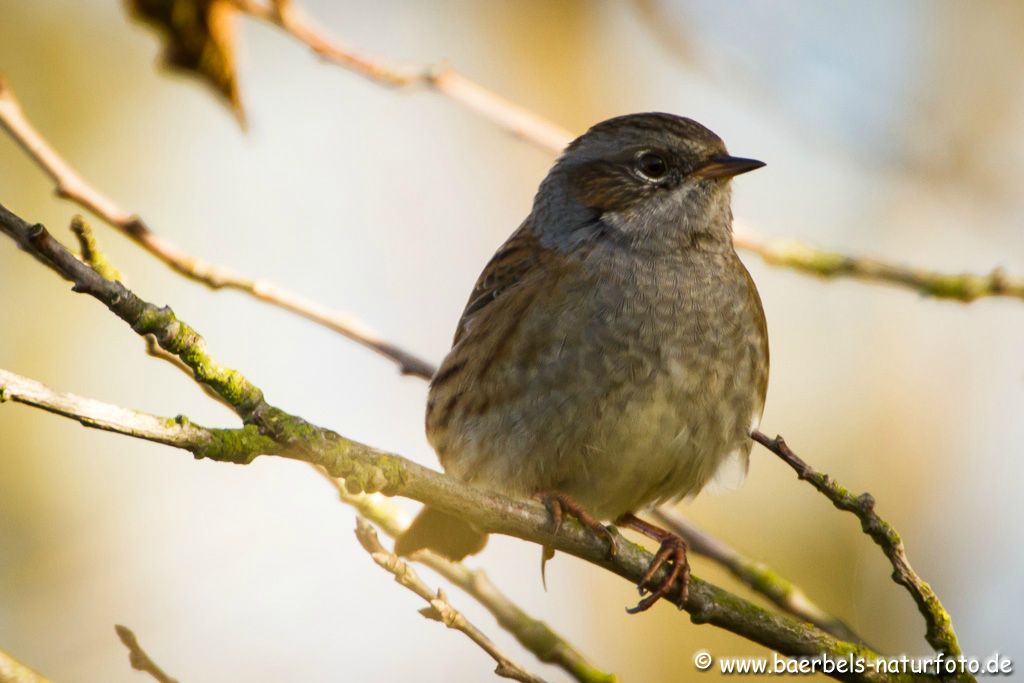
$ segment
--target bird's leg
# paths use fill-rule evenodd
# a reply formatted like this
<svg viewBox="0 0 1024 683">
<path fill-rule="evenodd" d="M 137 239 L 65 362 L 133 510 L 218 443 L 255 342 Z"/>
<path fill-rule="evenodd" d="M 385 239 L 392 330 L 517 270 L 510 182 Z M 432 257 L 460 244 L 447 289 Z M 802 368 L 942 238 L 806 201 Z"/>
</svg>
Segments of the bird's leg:
<svg viewBox="0 0 1024 683">
<path fill-rule="evenodd" d="M 615 524 L 632 529 L 660 543 L 659 549 L 637 586 L 642 596 L 647 590 L 647 585 L 669 559 L 673 561 L 665 579 L 634 607 L 626 609 L 631 615 L 647 610 L 659 599 L 670 592 L 678 579 L 680 583 L 680 604 L 685 603 L 688 597 L 688 589 L 690 570 L 687 558 L 685 541 L 677 535 L 646 522 L 630 512 L 615 520 Z"/>
<path fill-rule="evenodd" d="M 551 518 L 553 529 L 553 534 L 558 534 L 567 512 L 578 519 L 580 523 L 597 535 L 607 537 L 609 545 L 608 558 L 614 557 L 617 552 L 617 539 L 614 533 L 569 496 L 555 492 L 546 492 L 535 495 L 545 505 Z M 549 546 L 542 546 L 541 569 L 542 583 L 546 591 L 546 564 L 554 555 L 554 549 Z"/>
<path fill-rule="evenodd" d="M 546 507 L 551 517 L 554 535 L 558 533 L 566 514 L 572 515 L 585 527 L 592 531 L 597 536 L 606 538 L 609 546 L 608 553 L 609 558 L 615 557 L 618 549 L 616 536 L 614 532 L 603 524 L 569 496 L 555 492 L 544 492 L 536 496 Z"/>
</svg>

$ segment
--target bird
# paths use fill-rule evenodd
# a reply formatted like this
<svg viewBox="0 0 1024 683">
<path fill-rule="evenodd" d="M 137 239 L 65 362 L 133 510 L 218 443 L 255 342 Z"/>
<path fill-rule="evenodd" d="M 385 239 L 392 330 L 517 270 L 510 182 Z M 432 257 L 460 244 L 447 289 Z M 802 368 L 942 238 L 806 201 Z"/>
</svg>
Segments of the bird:
<svg viewBox="0 0 1024 683">
<path fill-rule="evenodd" d="M 529 215 L 493 256 L 477 280 L 455 330 L 452 347 L 430 382 L 426 413 L 426 434 L 447 473 L 481 489 L 518 498 L 538 498 L 547 505 L 557 526 L 566 512 L 597 533 L 609 531 L 602 521 L 630 528 L 661 544 L 639 585 L 643 599 L 631 612 L 645 611 L 678 584 L 685 603 L 690 569 L 683 539 L 636 516 L 654 505 L 694 496 L 715 478 L 746 474 L 751 445 L 750 432 L 759 426 L 767 392 L 769 359 L 766 319 L 757 289 L 732 243 L 731 178 L 764 166 L 762 161 L 731 156 L 719 136 L 690 118 L 655 112 L 620 116 L 596 124 L 568 145 L 539 186 Z M 482 550 L 487 536 L 460 518 L 426 506 L 395 545 L 400 556 L 428 547 L 456 561 Z M 670 567 L 659 585 L 648 585 L 663 565 Z"/>
</svg>

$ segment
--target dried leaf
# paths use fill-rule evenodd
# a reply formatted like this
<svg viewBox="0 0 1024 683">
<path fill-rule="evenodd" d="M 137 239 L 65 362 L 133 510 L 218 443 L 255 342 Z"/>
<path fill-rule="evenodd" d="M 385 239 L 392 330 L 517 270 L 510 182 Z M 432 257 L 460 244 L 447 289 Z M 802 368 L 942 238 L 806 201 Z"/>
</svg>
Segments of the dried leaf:
<svg viewBox="0 0 1024 683">
<path fill-rule="evenodd" d="M 245 119 L 238 86 L 235 59 L 235 9 L 229 0 L 125 0 L 130 14 L 153 27 L 160 33 L 164 44 L 163 60 L 168 66 L 198 76 L 213 87 L 227 102 L 242 125 Z"/>
</svg>

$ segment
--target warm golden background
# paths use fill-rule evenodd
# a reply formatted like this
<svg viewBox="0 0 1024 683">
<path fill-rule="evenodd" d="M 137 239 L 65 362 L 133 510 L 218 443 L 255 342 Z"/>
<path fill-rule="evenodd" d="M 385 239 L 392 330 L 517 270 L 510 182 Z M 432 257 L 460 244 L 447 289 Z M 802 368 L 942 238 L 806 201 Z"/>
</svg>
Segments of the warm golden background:
<svg viewBox="0 0 1024 683">
<path fill-rule="evenodd" d="M 1018 2 L 516 2 L 310 2 L 307 12 L 349 43 L 392 60 L 450 61 L 470 76 L 577 132 L 610 115 L 657 109 L 693 116 L 723 136 L 733 153 L 767 160 L 767 168 L 736 181 L 736 213 L 761 232 L 938 269 L 1024 273 L 1024 5 Z M 251 129 L 243 134 L 227 111 L 196 82 L 155 69 L 156 35 L 127 20 L 116 1 L 0 0 L 0 66 L 38 126 L 95 185 L 193 253 L 261 275 L 357 316 L 430 359 L 441 359 L 472 281 L 491 253 L 524 216 L 551 158 L 429 91 L 395 93 L 321 62 L 274 29 L 243 21 L 241 72 Z M 492 663 L 464 639 L 415 614 L 422 605 L 375 566 L 353 540 L 353 515 L 307 467 L 268 458 L 246 468 L 192 460 L 187 454 L 98 432 L 27 407 L 0 406 L 0 646 L 59 682 L 138 681 L 111 626 L 128 623 L 159 662 L 181 681 L 279 681 L 488 680 Z M 947 603 L 967 653 L 1024 658 L 1018 610 L 1024 605 L 1024 538 L 1020 502 L 1024 463 L 1024 301 L 987 299 L 968 305 L 930 300 L 904 290 L 846 281 L 826 283 L 747 259 L 764 299 L 771 331 L 773 370 L 764 430 L 783 433 L 803 456 L 856 490 L 870 490 L 905 537 L 914 565 Z M 359 439 L 435 464 L 421 429 L 425 385 L 328 331 L 234 293 L 213 293 L 179 278 L 96 220 L 98 238 L 136 292 L 169 304 L 205 334 L 216 357 L 245 371 L 279 405 Z M 886 652 L 926 653 L 923 626 L 909 597 L 889 580 L 889 567 L 852 518 L 838 512 L 760 448 L 744 488 L 685 506 L 695 521 L 785 573 Z M 170 367 L 145 356 L 138 338 L 92 300 L 81 297 L 6 241 L 0 244 L 0 366 L 67 390 L 162 414 L 184 413 L 200 423 L 231 424 L 231 416 Z M 631 585 L 562 555 L 550 567 L 548 593 L 539 584 L 537 547 L 498 538 L 478 561 L 523 605 L 572 637 L 597 663 L 631 681 L 690 681 L 694 649 L 730 656 L 764 651 L 664 607 L 634 618 L 622 610 L 637 598 Z M 75 211 L 6 136 L 0 136 L 0 202 L 59 233 Z M 561 681 L 561 672 L 538 665 L 468 600 L 453 590 L 452 599 L 528 667 Z M 695 559 L 695 573 L 743 590 L 705 561 Z"/>
</svg>

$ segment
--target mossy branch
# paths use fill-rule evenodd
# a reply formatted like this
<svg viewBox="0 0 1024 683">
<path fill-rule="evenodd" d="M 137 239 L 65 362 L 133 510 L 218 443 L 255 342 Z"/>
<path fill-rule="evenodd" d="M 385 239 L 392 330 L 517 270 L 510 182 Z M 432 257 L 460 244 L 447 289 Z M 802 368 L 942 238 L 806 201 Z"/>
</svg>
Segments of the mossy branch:
<svg viewBox="0 0 1024 683">
<path fill-rule="evenodd" d="M 279 445 L 282 455 L 320 465 L 333 476 L 343 478 L 349 492 L 378 492 L 409 497 L 466 519 L 482 531 L 509 535 L 566 552 L 622 576 L 634 584 L 639 581 L 653 558 L 647 550 L 622 538 L 616 555 L 610 558 L 604 541 L 570 519 L 554 534 L 546 510 L 538 503 L 486 493 L 398 456 L 379 450 L 314 425 L 265 402 L 262 392 L 238 372 L 222 367 L 210 357 L 200 336 L 165 307 L 161 309 L 139 298 L 120 283 L 104 280 L 97 272 L 71 254 L 40 225 L 30 225 L 0 205 L 0 229 L 42 262 L 75 283 L 74 290 L 94 296 L 140 334 L 152 334 L 164 350 L 173 353 L 191 368 L 197 380 L 217 392 L 244 420 Z M 826 654 L 839 659 L 853 654 L 873 660 L 877 655 L 868 648 L 844 641 L 786 615 L 775 614 L 703 580 L 692 577 L 688 601 L 682 601 L 677 588 L 665 599 L 688 611 L 692 622 L 713 624 L 787 655 L 797 656 Z M 892 680 L 870 670 L 851 679 L 869 681 Z M 652 579 L 661 580 L 667 567 Z"/>
<path fill-rule="evenodd" d="M 0 401 L 14 401 L 73 419 L 85 426 L 176 447 L 191 452 L 195 457 L 239 464 L 249 463 L 259 454 L 280 454 L 284 450 L 274 441 L 264 436 L 252 424 L 236 429 L 218 429 L 201 426 L 180 415 L 173 418 L 156 416 L 68 393 L 56 391 L 36 381 L 0 368 Z M 615 683 L 616 677 L 597 668 L 561 636 L 542 621 L 533 618 L 498 590 L 482 571 L 469 569 L 460 563 L 452 563 L 430 552 L 421 552 L 414 559 L 436 571 L 478 601 L 496 617 L 500 626 L 514 635 L 520 643 L 544 662 L 557 665 L 582 683 Z M 336 489 L 342 500 L 379 526 L 389 536 L 396 536 L 407 527 L 397 507 L 371 495 L 349 493 L 342 482 L 316 467 Z"/>
<path fill-rule="evenodd" d="M 752 434 L 752 438 L 786 462 L 797 474 L 800 479 L 808 482 L 833 503 L 836 508 L 853 513 L 860 520 L 863 531 L 873 539 L 889 560 L 893 568 L 892 580 L 906 588 L 916 603 L 927 624 L 926 638 L 930 645 L 952 659 L 961 655 L 961 650 L 948 613 L 929 584 L 919 577 L 910 565 L 902 539 L 890 523 L 880 517 L 874 510 L 875 500 L 869 493 L 854 494 L 827 475 L 816 471 L 793 452 L 781 436 L 770 438 L 756 429 Z M 961 680 L 974 680 L 969 675 L 964 674 Z"/>
<path fill-rule="evenodd" d="M 999 267 L 984 275 L 968 273 L 946 273 L 897 265 L 876 259 L 856 256 L 816 248 L 793 239 L 768 240 L 748 233 L 736 233 L 734 240 L 737 247 L 758 255 L 769 265 L 781 266 L 825 279 L 848 277 L 860 280 L 904 287 L 929 297 L 968 303 L 983 297 L 1004 297 L 1024 299 L 1024 278 L 1010 276 Z"/>
<path fill-rule="evenodd" d="M 183 415 L 172 418 L 156 416 L 68 393 L 56 391 L 34 380 L 0 368 L 0 402 L 9 400 L 32 406 L 73 419 L 86 426 L 184 449 L 200 458 L 243 464 L 251 462 L 257 455 L 281 453 L 282 449 L 274 440 L 262 435 L 255 426 L 248 425 L 235 429 L 208 428 L 196 425 Z"/>
</svg>

